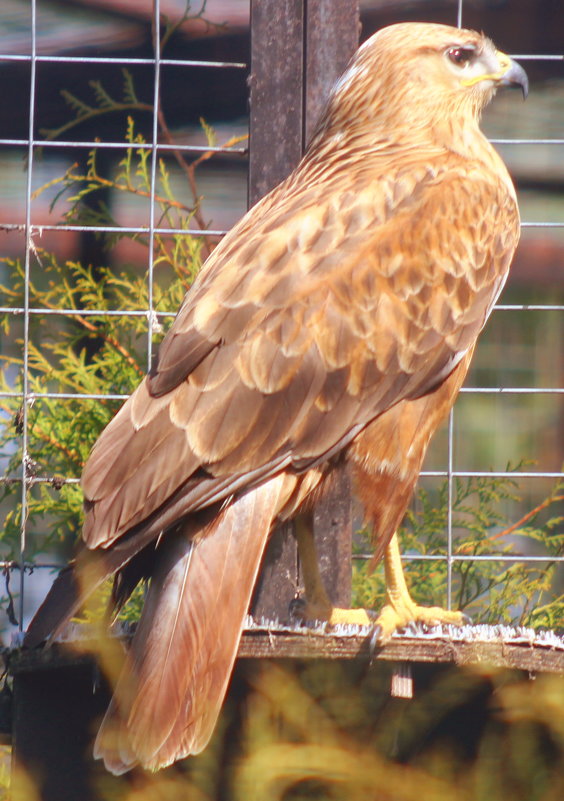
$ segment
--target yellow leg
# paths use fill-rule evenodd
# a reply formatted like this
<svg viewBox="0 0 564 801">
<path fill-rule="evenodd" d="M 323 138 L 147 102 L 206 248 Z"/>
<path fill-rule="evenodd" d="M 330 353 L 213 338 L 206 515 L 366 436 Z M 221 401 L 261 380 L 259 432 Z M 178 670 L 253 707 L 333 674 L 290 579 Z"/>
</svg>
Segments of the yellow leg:
<svg viewBox="0 0 564 801">
<path fill-rule="evenodd" d="M 343 623 L 361 625 L 373 625 L 375 614 L 362 608 L 356 609 L 344 609 L 333 606 L 328 596 L 319 571 L 318 562 L 311 522 L 309 518 L 301 516 L 296 519 L 295 529 L 300 561 L 300 567 L 305 593 L 305 599 L 298 604 L 294 605 L 294 610 L 299 610 L 299 616 L 309 620 L 326 621 L 332 625 Z"/>
<path fill-rule="evenodd" d="M 385 551 L 384 562 L 387 591 L 386 602 L 379 615 L 370 610 L 362 609 L 344 609 L 333 606 L 327 594 L 319 571 L 312 526 L 307 518 L 301 517 L 296 520 L 296 535 L 305 594 L 305 598 L 294 605 L 294 609 L 303 619 L 325 621 L 331 625 L 342 624 L 354 624 L 379 628 L 377 642 L 381 644 L 387 641 L 396 630 L 404 627 L 412 622 L 419 622 L 431 625 L 439 623 L 461 625 L 468 620 L 461 612 L 455 612 L 436 607 L 425 607 L 417 605 L 410 596 L 404 576 L 397 535 L 393 536 Z"/>
<path fill-rule="evenodd" d="M 380 643 L 384 642 L 390 638 L 394 631 L 403 627 L 412 622 L 419 622 L 431 625 L 439 623 L 455 625 L 461 625 L 468 620 L 462 612 L 455 612 L 438 607 L 425 607 L 417 605 L 410 596 L 405 580 L 397 537 L 395 533 L 385 551 L 384 560 L 387 592 L 386 603 L 375 621 L 375 625 L 380 627 L 381 631 L 378 637 Z"/>
</svg>

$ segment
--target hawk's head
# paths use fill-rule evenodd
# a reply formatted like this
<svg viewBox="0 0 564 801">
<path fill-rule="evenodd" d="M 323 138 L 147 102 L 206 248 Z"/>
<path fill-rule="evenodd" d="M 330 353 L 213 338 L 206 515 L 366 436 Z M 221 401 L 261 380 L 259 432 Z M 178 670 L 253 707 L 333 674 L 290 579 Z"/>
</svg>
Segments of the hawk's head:
<svg viewBox="0 0 564 801">
<path fill-rule="evenodd" d="M 481 33 L 438 24 L 416 23 L 400 23 L 381 29 L 364 43 L 334 87 L 325 121 L 329 127 L 338 129 L 343 121 L 357 120 L 360 126 L 376 124 L 379 130 L 417 130 L 455 119 L 476 120 L 499 86 L 519 85 L 526 97 L 528 82 L 525 71 Z"/>
</svg>

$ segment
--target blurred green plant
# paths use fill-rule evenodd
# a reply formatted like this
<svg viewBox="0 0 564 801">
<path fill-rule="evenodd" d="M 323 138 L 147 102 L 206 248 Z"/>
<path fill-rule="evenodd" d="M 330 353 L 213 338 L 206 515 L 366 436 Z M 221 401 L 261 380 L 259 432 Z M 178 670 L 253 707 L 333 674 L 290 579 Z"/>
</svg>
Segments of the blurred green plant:
<svg viewBox="0 0 564 801">
<path fill-rule="evenodd" d="M 210 801 L 218 798 L 233 801 L 473 801 L 560 801 L 564 787 L 564 678 L 553 675 L 541 675 L 532 680 L 518 671 L 431 665 L 414 665 L 415 697 L 409 700 L 389 697 L 391 666 L 380 660 L 368 667 L 366 662 L 319 660 L 240 660 L 217 730 L 205 751 L 156 774 L 140 771 L 119 778 L 92 768 L 88 774 L 93 797 L 116 801 Z M 38 798 L 35 775 L 14 773 L 12 798 L 16 801 Z"/>
<path fill-rule="evenodd" d="M 416 695 L 411 701 L 389 697 L 390 667 L 381 663 L 367 666 L 322 661 L 297 664 L 272 664 L 265 660 L 248 672 L 252 691 L 246 701 L 240 748 L 242 752 L 231 775 L 232 799 L 261 799 L 310 799 L 400 801 L 453 801 L 557 800 L 562 789 L 564 742 L 562 738 L 563 678 L 543 675 L 532 682 L 515 671 L 414 666 Z"/>
</svg>

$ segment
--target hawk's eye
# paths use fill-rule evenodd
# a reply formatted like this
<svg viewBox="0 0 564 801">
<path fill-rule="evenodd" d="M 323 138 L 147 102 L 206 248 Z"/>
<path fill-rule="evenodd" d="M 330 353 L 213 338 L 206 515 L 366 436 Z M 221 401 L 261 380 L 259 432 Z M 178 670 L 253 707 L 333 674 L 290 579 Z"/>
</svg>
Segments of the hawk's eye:
<svg viewBox="0 0 564 801">
<path fill-rule="evenodd" d="M 462 67 L 468 64 L 473 58 L 475 54 L 474 48 L 468 47 L 452 47 L 446 52 L 449 58 L 456 66 Z"/>
</svg>

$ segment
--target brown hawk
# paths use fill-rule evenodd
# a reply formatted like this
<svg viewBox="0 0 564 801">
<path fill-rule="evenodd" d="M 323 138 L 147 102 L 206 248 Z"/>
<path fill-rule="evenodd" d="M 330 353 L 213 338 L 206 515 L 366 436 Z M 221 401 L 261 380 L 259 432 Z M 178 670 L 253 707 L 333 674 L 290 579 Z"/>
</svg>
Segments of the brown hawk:
<svg viewBox="0 0 564 801">
<path fill-rule="evenodd" d="M 501 159 L 479 130 L 480 113 L 500 85 L 519 84 L 526 93 L 526 73 L 481 34 L 440 25 L 407 23 L 384 28 L 362 46 L 333 91 L 303 160 L 287 179 L 246 214 L 211 255 L 188 294 L 160 348 L 156 365 L 100 436 L 81 476 L 85 499 L 84 543 L 72 566 L 62 573 L 27 632 L 28 646 L 55 635 L 96 584 L 115 573 L 113 601 L 118 609 L 143 577 L 151 580 L 129 659 L 100 732 L 94 751 L 117 774 L 138 763 L 153 770 L 204 748 L 210 738 L 228 683 L 266 540 L 276 523 L 296 517 L 309 615 L 330 621 L 369 622 L 368 612 L 332 609 L 317 571 L 311 533 L 311 510 L 343 463 L 350 466 L 373 533 L 377 558 L 384 553 L 389 600 L 377 621 L 382 641 L 408 620 L 461 622 L 461 613 L 418 607 L 411 601 L 402 575 L 395 535 L 416 482 L 430 437 L 449 411 L 467 371 L 474 344 L 504 284 L 519 235 L 519 218 L 514 188 Z"/>
</svg>

